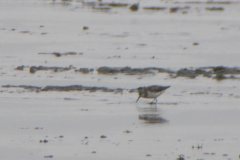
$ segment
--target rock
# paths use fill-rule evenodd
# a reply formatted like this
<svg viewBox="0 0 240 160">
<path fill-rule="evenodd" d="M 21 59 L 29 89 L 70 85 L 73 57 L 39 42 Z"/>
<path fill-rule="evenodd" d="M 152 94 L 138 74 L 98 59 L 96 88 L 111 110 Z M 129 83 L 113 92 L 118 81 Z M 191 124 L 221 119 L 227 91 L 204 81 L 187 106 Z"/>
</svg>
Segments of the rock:
<svg viewBox="0 0 240 160">
<path fill-rule="evenodd" d="M 52 71 L 57 72 L 59 72 L 59 70 L 60 69 L 56 68 Z"/>
<path fill-rule="evenodd" d="M 169 69 L 161 68 L 150 68 L 148 69 L 156 70 L 160 73 L 168 73 L 171 74 L 176 72 L 174 71 Z"/>
<path fill-rule="evenodd" d="M 64 100 L 78 100 L 80 99 L 74 98 L 64 98 Z"/>
<path fill-rule="evenodd" d="M 69 65 L 68 69 L 74 69 L 76 68 L 72 65 Z"/>
<path fill-rule="evenodd" d="M 214 67 L 213 70 L 214 73 L 223 73 L 225 71 L 225 67 L 221 66 L 217 66 L 219 67 Z"/>
<path fill-rule="evenodd" d="M 21 88 L 33 91 L 41 89 L 41 87 L 35 86 L 21 85 L 17 86 L 13 85 L 4 85 L 1 87 L 8 88 Z"/>
<path fill-rule="evenodd" d="M 96 87 L 90 87 L 89 91 L 90 89 L 90 92 L 96 92 L 98 88 Z"/>
<path fill-rule="evenodd" d="M 122 132 L 126 133 L 132 133 L 132 131 L 128 130 Z"/>
<path fill-rule="evenodd" d="M 43 70 L 48 71 L 46 70 L 51 69 L 49 67 L 39 66 L 38 65 L 37 70 Z"/>
<path fill-rule="evenodd" d="M 178 160 L 185 160 L 184 155 L 181 154 L 180 156 L 179 154 L 179 158 L 176 159 Z"/>
<path fill-rule="evenodd" d="M 151 10 L 155 11 L 166 10 L 168 8 L 164 7 L 143 7 L 144 10 Z"/>
<path fill-rule="evenodd" d="M 103 135 L 101 135 L 100 138 L 103 139 L 107 138 L 107 136 Z"/>
<path fill-rule="evenodd" d="M 82 85 L 72 85 L 70 86 L 48 86 L 44 87 L 41 91 L 82 91 L 84 89 Z"/>
<path fill-rule="evenodd" d="M 68 67 L 53 67 L 41 66 L 35 67 L 37 66 L 31 66 L 30 69 L 30 73 L 35 73 L 37 71 L 44 71 L 53 70 L 55 72 L 63 71 L 67 71 L 72 69 L 75 68 L 71 65 Z"/>
<path fill-rule="evenodd" d="M 48 156 L 44 156 L 44 158 L 53 158 L 53 155 L 46 155 Z"/>
<path fill-rule="evenodd" d="M 178 74 L 175 76 L 179 77 L 183 77 L 194 78 L 198 75 L 194 73 L 195 72 L 191 70 L 184 68 L 186 69 L 182 69 L 178 70 L 176 74 Z"/>
<path fill-rule="evenodd" d="M 132 68 L 130 72 L 126 72 L 125 74 L 128 75 L 132 75 L 145 74 L 149 74 L 149 73 L 153 74 L 155 73 L 150 70 L 151 69 L 144 68 L 133 68 L 133 70 Z"/>
<path fill-rule="evenodd" d="M 198 75 L 203 75 L 205 77 L 211 78 L 213 73 L 212 71 L 206 71 L 202 69 L 199 68 L 195 70 L 194 73 Z"/>
<path fill-rule="evenodd" d="M 60 57 L 64 55 L 66 56 L 69 55 L 71 56 L 76 55 L 81 55 L 84 53 L 79 53 L 71 51 L 70 52 L 62 53 L 58 52 L 48 53 L 41 52 L 37 54 L 41 54 L 45 55 L 49 54 L 53 55 L 57 57 Z M 47 34 L 47 33 L 46 32 L 46 34 Z"/>
<path fill-rule="evenodd" d="M 201 69 L 197 69 L 193 72 L 195 72 L 195 74 L 205 74 L 206 72 L 206 71 Z"/>
<path fill-rule="evenodd" d="M 61 53 L 57 52 L 55 52 L 51 53 L 57 57 L 61 57 L 63 55 Z"/>
<path fill-rule="evenodd" d="M 84 25 L 83 30 L 88 30 L 90 28 L 86 26 L 85 27 Z"/>
<path fill-rule="evenodd" d="M 48 143 L 48 140 L 45 139 L 43 142 L 44 143 Z"/>
<path fill-rule="evenodd" d="M 224 74 L 220 73 L 218 73 L 218 75 L 217 73 L 215 77 L 213 77 L 213 78 L 220 81 L 221 80 L 227 79 L 226 75 L 225 77 Z"/>
<path fill-rule="evenodd" d="M 92 7 L 92 9 L 97 10 L 103 11 L 107 11 L 111 10 L 111 7 Z"/>
<path fill-rule="evenodd" d="M 35 66 L 31 66 L 30 69 L 30 73 L 35 73 L 37 71 L 37 67 Z"/>
<path fill-rule="evenodd" d="M 23 71 L 25 67 L 26 66 L 21 65 L 23 66 L 18 66 L 18 67 L 14 69 L 16 70 Z"/>
<path fill-rule="evenodd" d="M 106 67 L 101 67 L 97 69 L 98 73 L 103 74 L 115 74 L 120 72 L 120 70 L 116 68 Z"/>
<path fill-rule="evenodd" d="M 21 31 L 18 33 L 30 33 L 30 31 Z"/>
<path fill-rule="evenodd" d="M 224 8 L 222 7 L 208 7 L 206 8 L 205 9 L 205 10 L 210 11 L 224 11 Z"/>
<path fill-rule="evenodd" d="M 131 67 L 125 66 L 127 67 L 125 67 L 121 69 L 120 70 L 121 74 L 122 73 L 130 72 L 131 71 Z"/>
<path fill-rule="evenodd" d="M 99 3 L 99 6 L 103 6 L 116 7 L 126 7 L 129 5 L 126 3 L 117 3 L 111 2 L 113 3 Z"/>
<path fill-rule="evenodd" d="M 87 68 L 81 68 L 80 67 L 79 72 L 81 72 L 85 74 L 89 73 L 91 71 Z"/>
<path fill-rule="evenodd" d="M 132 5 L 131 5 L 129 9 L 132 11 L 137 11 L 139 8 L 139 3 L 137 3 Z"/>
<path fill-rule="evenodd" d="M 183 8 L 177 7 L 171 7 L 169 10 L 170 13 L 174 13 Z"/>
<path fill-rule="evenodd" d="M 77 53 L 75 52 L 68 52 L 64 53 L 64 55 L 77 55 Z"/>
<path fill-rule="evenodd" d="M 131 75 L 148 74 L 154 74 L 156 73 L 152 71 L 158 71 L 160 73 L 176 73 L 173 71 L 168 69 L 152 67 L 144 68 L 132 68 L 127 66 L 122 68 L 118 67 L 120 68 L 112 67 L 101 67 L 97 69 L 98 73 L 101 74 L 113 74 L 124 73 L 126 75 Z"/>
<path fill-rule="evenodd" d="M 91 1 L 93 2 L 87 2 L 80 0 L 78 0 L 82 2 L 82 5 L 87 6 L 91 6 L 92 7 L 96 6 L 97 2 Z"/>
<path fill-rule="evenodd" d="M 107 92 L 111 92 L 111 90 L 113 90 L 114 93 L 115 90 L 119 90 L 120 89 L 110 89 L 106 87 L 92 87 L 88 86 L 76 85 L 72 85 L 70 86 L 48 86 L 44 87 L 41 91 L 81 91 L 83 90 L 92 92 L 99 91 Z"/>
<path fill-rule="evenodd" d="M 213 67 L 213 72 L 217 74 L 219 73 L 226 74 L 240 74 L 240 68 L 235 67 L 231 68 L 222 66 L 216 66 L 218 67 Z"/>
<path fill-rule="evenodd" d="M 206 93 L 204 92 L 196 92 L 194 93 L 190 93 L 190 95 L 202 95 Z"/>
</svg>

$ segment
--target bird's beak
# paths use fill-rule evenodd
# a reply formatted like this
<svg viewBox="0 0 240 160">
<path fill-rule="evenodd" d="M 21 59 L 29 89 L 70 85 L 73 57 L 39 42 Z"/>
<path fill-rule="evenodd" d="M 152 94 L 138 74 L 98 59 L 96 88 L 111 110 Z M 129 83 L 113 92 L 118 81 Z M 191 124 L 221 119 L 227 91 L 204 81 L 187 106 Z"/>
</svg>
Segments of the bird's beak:
<svg viewBox="0 0 240 160">
<path fill-rule="evenodd" d="M 139 96 L 136 102 L 137 103 L 140 97 L 141 96 Z"/>
</svg>

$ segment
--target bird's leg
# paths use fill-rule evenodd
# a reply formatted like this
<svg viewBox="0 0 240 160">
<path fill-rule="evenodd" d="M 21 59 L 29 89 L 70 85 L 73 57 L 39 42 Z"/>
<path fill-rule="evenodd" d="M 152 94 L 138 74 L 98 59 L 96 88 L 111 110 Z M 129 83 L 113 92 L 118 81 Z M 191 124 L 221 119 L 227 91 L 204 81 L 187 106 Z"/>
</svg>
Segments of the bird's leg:
<svg viewBox="0 0 240 160">
<path fill-rule="evenodd" d="M 148 104 L 153 104 L 154 100 L 156 100 L 156 98 L 150 103 Z"/>
<path fill-rule="evenodd" d="M 140 96 L 139 96 L 136 102 L 137 103 L 140 98 Z"/>
</svg>

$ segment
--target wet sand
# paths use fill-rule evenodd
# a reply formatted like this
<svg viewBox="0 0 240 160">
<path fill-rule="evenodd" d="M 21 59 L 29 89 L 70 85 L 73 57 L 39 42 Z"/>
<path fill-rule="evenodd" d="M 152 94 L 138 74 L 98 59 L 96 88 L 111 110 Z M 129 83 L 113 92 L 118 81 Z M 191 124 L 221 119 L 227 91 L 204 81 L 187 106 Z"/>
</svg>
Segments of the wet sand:
<svg viewBox="0 0 240 160">
<path fill-rule="evenodd" d="M 187 3 L 183 1 L 174 2 L 142 1 L 137 11 L 132 11 L 128 8 L 136 1 L 120 1 L 128 6 L 112 7 L 108 10 L 93 9 L 91 5 L 79 2 L 43 1 L 21 1 L 7 0 L 0 2 L 0 16 L 1 20 L 0 29 L 1 42 L 0 53 L 0 89 L 1 113 L 0 120 L 1 150 L 0 159 L 16 160 L 21 159 L 108 159 L 162 159 L 171 160 L 183 155 L 185 159 L 224 160 L 230 159 L 235 160 L 239 159 L 240 135 L 239 127 L 240 117 L 239 101 L 240 97 L 239 73 L 226 73 L 222 70 L 212 72 L 210 77 L 206 77 L 200 74 L 193 78 L 176 76 L 178 71 L 185 68 L 194 72 L 199 67 L 222 66 L 239 69 L 239 36 L 240 32 L 239 9 L 239 3 L 226 4 L 222 3 Z M 134 89 L 138 87 L 149 85 L 172 85 L 169 89 L 159 97 L 157 105 L 148 105 L 151 100 L 141 99 L 135 104 L 138 94 Z M 162 73 L 155 70 L 148 72 L 131 72 L 104 74 L 99 73 L 98 69 L 103 66 L 141 68 L 151 67 L 164 68 L 175 73 Z M 106 87 L 109 91 L 92 89 L 65 91 L 44 91 L 43 88 L 50 85 L 59 86 L 82 85 L 86 87 Z M 46 70 L 38 70 L 30 74 L 30 66 L 45 66 L 58 68 Z M 167 8 L 163 10 L 147 10 L 142 8 L 151 6 Z M 7 85 L 17 86 L 22 85 L 40 87 L 36 88 L 3 87 Z M 86 73 L 80 72 L 80 68 L 88 68 L 94 70 Z M 224 79 L 217 79 L 213 77 L 220 74 L 230 78 Z M 205 9 L 213 7 L 225 9 L 213 10 Z M 17 67 L 24 65 L 24 69 L 16 70 Z M 95 7 L 103 7 L 96 2 Z M 174 7 L 180 7 L 172 13 Z M 103 134 L 107 138 L 100 138 Z M 73 52 L 77 54 L 64 54 Z"/>
</svg>

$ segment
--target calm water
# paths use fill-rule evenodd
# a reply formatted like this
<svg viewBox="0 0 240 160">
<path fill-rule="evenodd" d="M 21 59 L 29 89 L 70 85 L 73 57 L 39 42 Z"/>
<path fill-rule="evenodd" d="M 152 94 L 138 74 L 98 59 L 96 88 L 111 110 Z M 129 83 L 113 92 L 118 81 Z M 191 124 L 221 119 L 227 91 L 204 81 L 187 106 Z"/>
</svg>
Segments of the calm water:
<svg viewBox="0 0 240 160">
<path fill-rule="evenodd" d="M 155 107 L 147 104 L 148 100 L 141 99 L 136 105 L 137 93 L 130 93 L 126 90 L 121 94 L 97 92 L 42 92 L 38 93 L 17 88 L 1 88 L 0 96 L 1 104 L 0 109 L 1 159 L 13 160 L 18 159 L 42 159 L 46 156 L 53 155 L 55 159 L 169 159 L 177 159 L 179 154 L 184 154 L 185 158 L 194 160 L 199 159 L 211 160 L 228 159 L 238 159 L 239 153 L 239 111 L 239 79 L 219 81 L 199 76 L 195 79 L 179 78 L 169 78 L 168 74 L 142 75 L 127 76 L 122 74 L 105 76 L 97 74 L 96 69 L 101 66 L 122 67 L 160 67 L 175 70 L 187 67 L 198 67 L 223 65 L 231 67 L 239 66 L 240 37 L 239 3 L 223 4 L 225 3 L 200 4 L 169 1 L 139 1 L 139 10 L 135 12 L 130 11 L 129 6 L 138 1 L 115 1 L 123 3 L 128 3 L 128 7 L 113 7 L 107 11 L 93 9 L 88 5 L 75 1 L 66 3 L 49 1 L 1 0 L 0 5 L 0 85 L 34 85 L 43 87 L 47 85 L 71 85 L 102 86 L 128 89 L 155 84 L 172 86 L 158 99 L 158 103 Z M 88 74 L 75 73 L 73 69 L 65 72 L 39 71 L 34 74 L 29 74 L 29 67 L 35 65 L 66 67 L 72 65 L 77 68 L 85 67 L 94 69 L 94 73 Z M 147 123 L 137 117 L 143 114 L 155 114 L 168 121 L 164 123 Z M 78 54 L 58 57 L 50 54 L 37 54 L 57 52 L 64 53 L 72 51 Z M 167 7 L 160 11 L 144 10 L 143 7 Z M 22 71 L 17 71 L 13 69 L 20 65 L 28 66 Z M 180 7 L 175 13 L 169 13 L 171 7 Z M 222 11 L 209 11 L 205 8 L 218 8 Z M 202 149 L 191 149 L 199 145 L 203 145 Z M 45 139 L 49 141 L 45 144 L 38 142 Z M 107 139 L 100 139 L 100 135 L 106 135 Z M 83 30 L 83 26 L 88 26 L 89 30 Z M 125 133 L 126 129 L 133 132 Z M 58 138 L 61 134 L 65 138 Z M 201 92 L 204 94 L 192 94 Z M 34 129 L 38 127 L 44 129 Z M 88 135 L 88 139 L 83 138 Z"/>
</svg>

